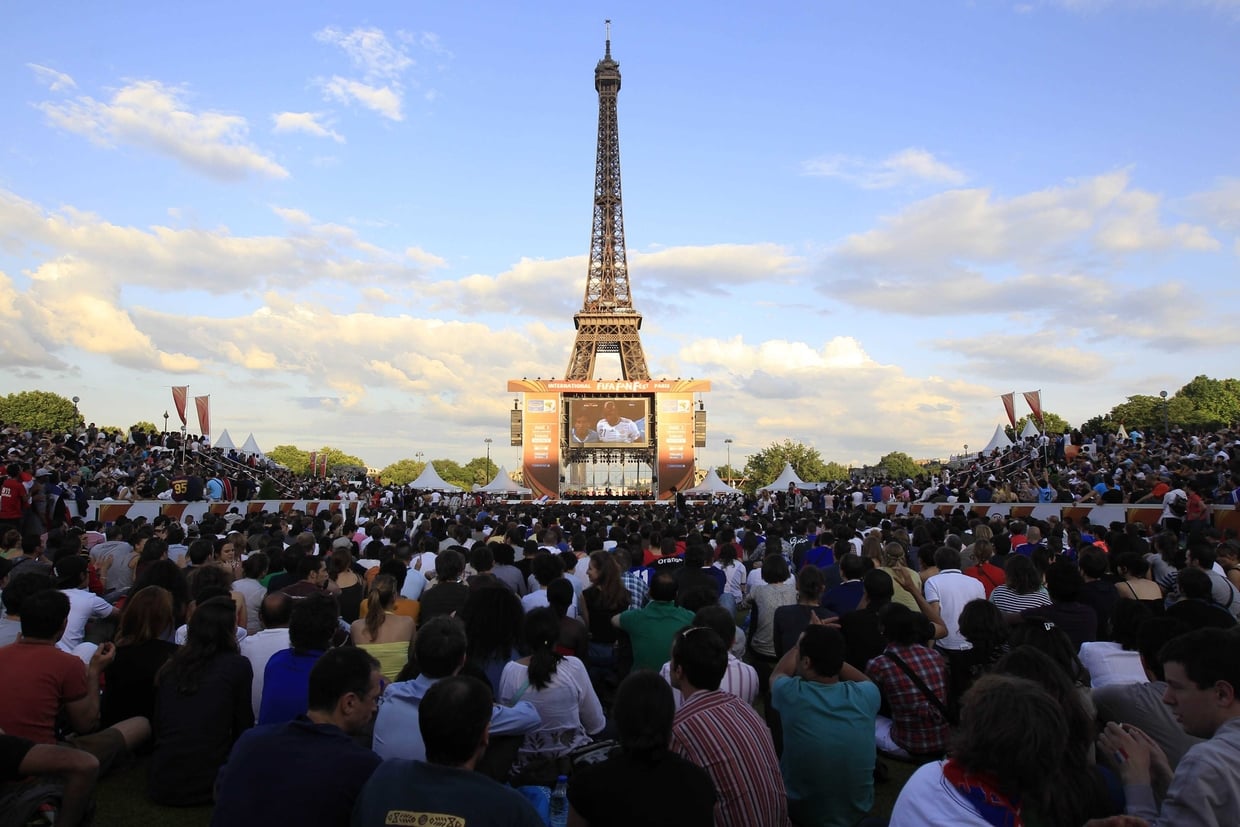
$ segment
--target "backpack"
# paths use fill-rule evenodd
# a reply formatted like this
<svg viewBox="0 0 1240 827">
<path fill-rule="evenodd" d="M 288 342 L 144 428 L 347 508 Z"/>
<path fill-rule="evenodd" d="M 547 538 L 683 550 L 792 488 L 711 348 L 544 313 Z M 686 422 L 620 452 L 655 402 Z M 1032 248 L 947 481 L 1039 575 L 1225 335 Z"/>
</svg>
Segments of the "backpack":
<svg viewBox="0 0 1240 827">
<path fill-rule="evenodd" d="M 60 781 L 45 777 L 39 776 L 20 782 L 0 785 L 0 827 L 30 827 L 34 825 L 51 827 L 56 823 L 63 797 L 64 785 Z M 89 806 L 83 823 L 88 824 L 93 821 L 94 805 L 93 800 Z"/>
<path fill-rule="evenodd" d="M 1187 498 L 1182 494 L 1177 494 L 1169 505 L 1170 512 L 1178 517 L 1182 517 L 1186 514 L 1187 508 Z"/>
</svg>

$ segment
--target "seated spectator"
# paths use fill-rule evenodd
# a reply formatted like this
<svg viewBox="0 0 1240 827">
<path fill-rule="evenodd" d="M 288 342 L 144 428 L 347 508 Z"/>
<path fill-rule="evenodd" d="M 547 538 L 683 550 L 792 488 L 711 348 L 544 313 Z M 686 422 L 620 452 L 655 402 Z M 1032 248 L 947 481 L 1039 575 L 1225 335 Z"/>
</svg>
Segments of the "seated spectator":
<svg viewBox="0 0 1240 827">
<path fill-rule="evenodd" d="M 575 597 L 572 584 L 566 578 L 552 582 L 547 589 L 549 606 L 556 614 L 560 622 L 560 634 L 556 644 L 556 651 L 562 655 L 575 657 L 586 664 L 588 657 L 589 633 L 587 627 L 580 618 L 567 616 Z"/>
<path fill-rule="evenodd" d="M 543 827 L 543 822 L 531 804 L 519 793 L 474 770 L 487 749 L 493 697 L 483 681 L 467 677 L 449 677 L 428 688 L 422 703 L 426 714 L 418 719 L 420 740 L 425 743 L 426 760 L 393 759 L 384 761 L 365 784 L 353 812 L 352 827 L 378 827 L 399 823 L 414 813 L 434 813 L 448 824 L 473 825 L 505 825 L 509 827 Z"/>
<path fill-rule="evenodd" d="M 423 624 L 438 615 L 450 615 L 462 608 L 469 596 L 469 587 L 461 581 L 465 565 L 464 555 L 452 548 L 439 552 L 434 561 L 435 581 L 422 593 L 419 624 Z"/>
<path fill-rule="evenodd" d="M 218 777 L 212 823 L 224 827 L 246 824 L 347 824 L 361 788 L 383 760 L 372 751 L 359 746 L 352 737 L 365 733 L 373 722 L 383 684 L 377 660 L 357 648 L 337 648 L 325 654 L 313 667 L 309 677 L 307 714 L 289 722 L 251 729 L 239 737 Z"/>
<path fill-rule="evenodd" d="M 1079 601 L 1093 608 L 1098 621 L 1094 640 L 1107 640 L 1111 638 L 1111 623 L 1115 605 L 1119 598 L 1114 582 L 1109 579 L 1109 562 L 1107 552 L 1095 545 L 1084 546 L 1078 555 L 1078 562 L 1083 581 L 1080 592 Z"/>
<path fill-rule="evenodd" d="M 1097 720 L 1104 725 L 1113 721 L 1123 725 L 1134 725 L 1150 736 L 1167 756 L 1170 767 L 1174 770 L 1188 749 L 1201 742 L 1200 738 L 1187 734 L 1174 715 L 1172 708 L 1163 702 L 1168 690 L 1162 665 L 1158 658 L 1158 652 L 1171 640 L 1191 630 L 1185 623 L 1168 618 L 1153 618 L 1141 624 L 1137 634 L 1137 648 L 1147 679 L 1139 683 L 1113 684 L 1092 690 L 1092 699 L 1097 710 Z"/>
<path fill-rule="evenodd" d="M 408 660 L 409 647 L 415 633 L 415 623 L 413 619 L 395 614 L 394 608 L 399 592 L 395 578 L 390 575 L 380 574 L 375 578 L 367 599 L 367 609 L 365 618 L 352 621 L 351 636 L 353 644 L 366 650 L 380 662 L 384 678 L 390 681 L 395 679 Z"/>
<path fill-rule="evenodd" d="M 564 579 L 565 573 L 564 565 L 557 554 L 540 552 L 531 562 L 531 575 L 537 584 L 537 588 L 532 590 L 521 599 L 524 612 L 528 613 L 537 608 L 549 606 L 546 590 L 551 583 L 557 580 Z M 575 595 L 573 603 L 569 610 L 568 617 L 578 617 L 578 608 Z"/>
<path fill-rule="evenodd" d="M 933 638 L 933 629 L 928 619 L 897 604 L 891 604 L 879 615 L 888 644 L 883 653 L 868 663 L 865 675 L 878 686 L 891 714 L 879 715 L 875 722 L 875 742 L 880 752 L 899 757 L 942 755 L 946 748 L 952 716 L 950 712 L 951 699 L 947 660 L 925 644 Z"/>
<path fill-rule="evenodd" d="M 264 628 L 260 616 L 260 606 L 267 593 L 267 589 L 261 582 L 268 572 L 270 559 L 264 552 L 258 551 L 249 555 L 242 564 L 241 572 L 243 576 L 233 582 L 232 589 L 244 598 L 247 613 L 246 624 L 247 633 L 251 635 L 257 634 Z"/>
<path fill-rule="evenodd" d="M 1117 557 L 1115 567 L 1120 579 L 1115 585 L 1116 591 L 1120 599 L 1130 599 L 1139 602 L 1150 610 L 1152 616 L 1161 616 L 1165 610 L 1165 602 L 1163 590 L 1151 579 L 1149 562 L 1141 554 L 1134 552 L 1126 552 Z"/>
<path fill-rule="evenodd" d="M 590 556 L 586 575 L 591 585 L 585 589 L 582 596 L 589 625 L 589 638 L 587 664 L 597 691 L 603 683 L 610 690 L 619 682 L 619 664 L 622 633 L 612 622 L 613 618 L 630 607 L 632 599 L 622 580 L 620 568 L 610 553 L 595 550 Z"/>
<path fill-rule="evenodd" d="M 893 597 L 894 601 L 915 612 L 921 612 L 913 594 L 924 594 L 922 582 L 918 573 L 906 565 L 907 553 L 904 546 L 896 542 L 891 542 L 882 546 L 879 556 L 880 563 L 879 570 L 885 571 L 896 580 L 895 568 L 907 573 L 909 588 L 897 589 Z"/>
<path fill-rule="evenodd" d="M 59 806 L 50 814 L 58 827 L 74 827 L 85 822 L 90 808 L 92 796 L 99 771 L 99 761 L 91 753 L 60 745 L 38 744 L 28 739 L 0 732 L 0 796 L 5 785 L 32 777 L 48 777 L 61 785 Z M 50 813 L 40 811 L 39 818 L 46 819 Z"/>
<path fill-rule="evenodd" d="M 1138 629 L 1150 616 L 1149 610 L 1138 601 L 1117 599 L 1110 624 L 1110 639 L 1083 643 L 1079 650 L 1079 659 L 1088 673 L 1090 686 L 1095 689 L 1118 683 L 1129 683 L 1144 682 L 1146 677 L 1137 648 Z"/>
<path fill-rule="evenodd" d="M 1049 595 L 1043 587 L 1042 577 L 1030 558 L 1014 554 L 1010 554 L 1005 564 L 1005 582 L 992 590 L 989 599 L 1013 622 L 1027 609 L 1050 605 L 1051 601 Z"/>
<path fill-rule="evenodd" d="M 45 589 L 24 597 L 21 602 L 21 639 L 0 649 L 0 696 L 5 700 L 0 706 L 0 731 L 41 744 L 57 744 L 57 722 L 62 716 L 73 736 L 68 743 L 98 758 L 101 775 L 105 775 L 130 752 L 150 737 L 150 722 L 144 718 L 130 718 L 100 730 L 100 675 L 115 659 L 116 647 L 109 642 L 99 646 L 89 664 L 56 648 L 55 644 L 63 631 L 70 611 L 69 599 L 60 591 Z"/>
<path fill-rule="evenodd" d="M 644 669 L 657 670 L 664 661 L 675 633 L 692 621 L 693 613 L 675 604 L 676 594 L 676 584 L 671 572 L 658 572 L 651 583 L 649 592 L 651 600 L 643 609 L 631 608 L 612 617 L 613 625 L 628 634 L 633 649 L 633 669 Z"/>
<path fill-rule="evenodd" d="M 374 750 L 381 758 L 388 759 L 425 760 L 426 748 L 421 736 L 419 708 L 428 691 L 435 683 L 458 674 L 465 664 L 467 649 L 465 627 L 455 618 L 442 616 L 429 622 L 419 631 L 414 643 L 414 660 L 421 671 L 417 677 L 392 683 L 385 691 L 374 727 Z M 494 704 L 489 735 L 493 737 L 527 734 L 541 725 L 538 710 L 526 699 L 508 705 Z"/>
<path fill-rule="evenodd" d="M 467 639 L 467 663 L 477 672 L 484 674 L 489 685 L 498 687 L 503 668 L 510 661 L 520 657 L 519 646 L 523 616 L 520 600 L 513 591 L 502 583 L 475 588 L 457 617 L 463 621 Z"/>
<path fill-rule="evenodd" d="M 1008 644 L 1010 628 L 999 609 L 988 600 L 973 600 L 966 604 L 960 615 L 960 631 L 972 647 L 955 660 L 949 671 L 952 698 L 960 699 L 976 680 L 990 671 L 993 667 L 1010 648 Z"/>
<path fill-rule="evenodd" d="M 1026 609 L 1021 613 L 1021 617 L 1050 621 L 1067 633 L 1075 649 L 1079 651 L 1082 644 L 1095 640 L 1099 623 L 1097 615 L 1093 608 L 1080 600 L 1084 583 L 1081 573 L 1076 564 L 1061 558 L 1050 566 L 1046 573 L 1046 588 L 1052 602 L 1048 605 Z"/>
<path fill-rule="evenodd" d="M 72 653 L 84 641 L 88 624 L 93 621 L 104 620 L 113 617 L 115 610 L 111 604 L 88 590 L 88 558 L 72 553 L 55 561 L 53 573 L 57 580 L 57 587 L 70 599 L 70 612 L 65 631 L 57 645 L 62 651 Z"/>
<path fill-rule="evenodd" d="M 259 605 L 262 630 L 255 634 L 247 636 L 240 644 L 240 652 L 251 664 L 254 676 L 251 694 L 253 711 L 256 721 L 259 717 L 266 669 L 269 660 L 277 653 L 290 648 L 289 625 L 294 600 L 281 591 L 267 593 Z"/>
<path fill-rule="evenodd" d="M 50 575 L 41 573 L 28 575 L 6 583 L 1 593 L 5 614 L 0 621 L 0 647 L 6 646 L 18 640 L 21 635 L 21 610 L 25 600 L 34 594 L 54 588 L 54 581 Z"/>
<path fill-rule="evenodd" d="M 1207 573 L 1199 568 L 1187 567 L 1179 572 L 1177 580 L 1180 599 L 1166 609 L 1166 616 L 1183 621 L 1193 628 L 1211 628 L 1230 629 L 1236 625 L 1236 620 L 1227 609 L 1214 602 L 1213 585 Z"/>
<path fill-rule="evenodd" d="M 1106 756 L 1123 756 L 1117 768 L 1124 782 L 1127 814 L 1145 819 L 1150 825 L 1233 825 L 1240 808 L 1240 713 L 1240 636 L 1218 629 L 1199 629 L 1167 642 L 1159 655 L 1168 686 L 1165 699 L 1189 735 L 1207 740 L 1190 748 L 1174 770 L 1157 744 L 1135 726 L 1109 723 L 1098 743 Z M 1166 789 L 1160 801 L 1155 790 Z"/>
<path fill-rule="evenodd" d="M 271 656 L 264 670 L 263 686 L 258 723 L 262 725 L 289 721 L 306 712 L 309 674 L 314 664 L 331 645 L 333 636 L 338 628 L 338 611 L 335 599 L 326 593 L 316 593 L 294 600 L 290 615 L 289 636 L 290 647 Z"/>
<path fill-rule="evenodd" d="M 513 772 L 522 783 L 553 784 L 571 751 L 587 744 L 604 728 L 605 722 L 601 706 L 583 663 L 575 657 L 560 655 L 555 648 L 560 628 L 559 619 L 552 609 L 536 609 L 525 616 L 524 639 L 530 655 L 506 665 L 501 676 L 499 695 L 500 702 L 510 705 L 520 700 L 528 700 L 537 709 L 541 722 L 539 728 L 527 734 L 513 767 Z"/>
<path fill-rule="evenodd" d="M 744 662 L 731 651 L 737 631 L 732 614 L 724 607 L 716 604 L 705 606 L 698 610 L 693 617 L 691 626 L 709 628 L 716 632 L 729 646 L 728 665 L 719 687 L 720 691 L 735 695 L 751 707 L 757 704 L 759 684 L 758 674 L 754 667 Z M 671 685 L 671 665 L 669 661 L 662 666 L 659 675 Z M 675 710 L 683 704 L 683 698 L 679 690 L 673 687 L 672 691 Z"/>
<path fill-rule="evenodd" d="M 985 827 L 996 824 L 1022 824 L 1052 812 L 1058 792 L 1053 776 L 1044 769 L 1059 762 L 1068 742 L 1068 727 L 1054 699 L 1034 681 L 1001 675 L 990 675 L 981 677 L 963 700 L 961 723 L 949 760 L 926 764 L 917 769 L 902 788 L 893 809 L 889 827 L 921 827 L 934 824 Z"/>
<path fill-rule="evenodd" d="M 781 606 L 775 609 L 773 634 L 775 651 L 781 656 L 793 646 L 801 633 L 810 623 L 812 614 L 823 620 L 836 617 L 835 613 L 820 605 L 826 585 L 822 570 L 812 564 L 807 564 L 798 573 L 796 578 L 797 590 L 797 603 Z"/>
<path fill-rule="evenodd" d="M 588 827 L 625 827 L 636 824 L 658 827 L 708 827 L 714 823 L 715 788 L 708 772 L 668 750 L 675 712 L 670 686 L 650 672 L 644 670 L 629 675 L 618 688 L 613 715 L 620 749 L 603 762 L 576 771 L 570 778 L 568 793 L 571 809 L 570 822 Z M 617 790 L 675 790 L 675 796 L 615 795 Z"/>
<path fill-rule="evenodd" d="M 115 638 L 116 656 L 104 671 L 104 687 L 101 702 L 101 718 L 103 726 L 110 726 L 132 717 L 154 718 L 156 695 L 155 683 L 156 675 L 178 647 L 168 639 L 174 627 L 172 595 L 160 586 L 146 586 L 133 593 L 126 602 Z"/>
<path fill-rule="evenodd" d="M 994 590 L 1006 582 L 1006 574 L 1004 570 L 992 562 L 994 551 L 994 546 L 990 539 L 991 531 L 988 526 L 978 526 L 977 540 L 971 545 L 974 564 L 963 570 L 965 574 L 979 580 L 985 589 L 986 598 L 989 599 Z M 981 535 L 985 528 L 985 538 Z"/>
<path fill-rule="evenodd" d="M 845 642 L 838 629 L 813 621 L 802 634 L 796 646 L 784 655 L 772 674 L 771 702 L 779 713 L 784 729 L 784 745 L 779 764 L 787 792 L 789 814 L 795 824 L 854 824 L 868 813 L 873 806 L 874 746 L 875 721 L 881 701 L 878 687 L 867 677 L 844 662 Z M 821 768 L 829 764 L 834 768 L 830 774 L 822 774 Z M 900 611 L 926 621 L 899 606 Z"/>
<path fill-rule="evenodd" d="M 715 824 L 719 827 L 786 827 L 788 820 L 788 801 L 782 776 L 772 771 L 778 762 L 770 732 L 761 716 L 735 695 L 720 691 L 720 683 L 728 668 L 728 648 L 724 640 L 710 628 L 700 627 L 684 630 L 676 635 L 672 646 L 671 669 L 672 685 L 682 693 L 685 701 L 674 717 L 670 750 L 707 771 L 715 787 L 717 798 L 714 810 Z"/>
<path fill-rule="evenodd" d="M 148 766 L 147 796 L 156 803 L 171 806 L 196 806 L 212 803 L 214 779 L 237 738 L 254 724 L 250 695 L 252 672 L 249 662 L 239 654 L 235 631 L 235 605 L 226 595 L 206 600 L 191 616 L 186 641 L 158 673 L 153 755 Z"/>
<path fill-rule="evenodd" d="M 841 582 L 824 593 L 822 604 L 842 617 L 858 607 L 864 592 L 861 580 L 873 566 L 870 560 L 855 554 L 849 553 L 838 557 Z"/>
</svg>

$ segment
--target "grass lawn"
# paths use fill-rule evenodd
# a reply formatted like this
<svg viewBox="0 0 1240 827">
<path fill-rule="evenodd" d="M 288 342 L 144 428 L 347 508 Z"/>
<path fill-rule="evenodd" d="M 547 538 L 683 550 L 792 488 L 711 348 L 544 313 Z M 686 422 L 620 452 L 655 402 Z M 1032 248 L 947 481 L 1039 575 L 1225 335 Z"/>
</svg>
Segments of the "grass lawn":
<svg viewBox="0 0 1240 827">
<path fill-rule="evenodd" d="M 163 807 L 152 803 L 145 796 L 147 758 L 143 757 L 129 768 L 103 781 L 97 788 L 97 815 L 95 825 L 101 827 L 208 827 L 212 811 L 212 807 L 178 808 Z M 902 786 L 915 769 L 912 765 L 886 760 L 890 771 L 888 780 L 875 786 L 875 801 L 874 816 L 889 816 Z"/>
</svg>

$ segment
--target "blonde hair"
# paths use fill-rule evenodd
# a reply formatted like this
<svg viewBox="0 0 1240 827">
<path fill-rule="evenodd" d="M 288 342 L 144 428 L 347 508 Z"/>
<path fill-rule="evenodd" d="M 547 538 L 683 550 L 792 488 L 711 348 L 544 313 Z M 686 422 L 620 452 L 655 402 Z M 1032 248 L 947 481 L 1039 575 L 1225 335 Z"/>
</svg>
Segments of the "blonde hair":
<svg viewBox="0 0 1240 827">
<path fill-rule="evenodd" d="M 905 548 L 900 543 L 894 542 L 889 542 L 882 548 L 881 561 L 884 566 L 891 568 L 904 566 L 907 558 L 907 554 Z"/>
</svg>

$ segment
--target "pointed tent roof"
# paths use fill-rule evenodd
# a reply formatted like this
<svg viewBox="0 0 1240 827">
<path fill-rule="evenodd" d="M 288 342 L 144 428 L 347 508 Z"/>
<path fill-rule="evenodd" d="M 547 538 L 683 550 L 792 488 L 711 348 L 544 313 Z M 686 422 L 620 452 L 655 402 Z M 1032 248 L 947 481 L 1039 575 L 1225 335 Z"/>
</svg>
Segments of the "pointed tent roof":
<svg viewBox="0 0 1240 827">
<path fill-rule="evenodd" d="M 1117 436 L 1121 441 L 1125 441 L 1129 439 L 1129 435 L 1125 428 L 1121 422 L 1118 429 Z"/>
<path fill-rule="evenodd" d="M 244 453 L 250 454 L 263 455 L 263 453 L 258 446 L 252 433 L 250 433 L 244 443 L 240 450 Z"/>
<path fill-rule="evenodd" d="M 986 446 L 980 453 L 984 455 L 988 454 L 996 448 L 1006 448 L 1012 446 L 1013 442 L 1009 439 L 1002 424 L 996 426 L 994 434 L 989 442 Z"/>
<path fill-rule="evenodd" d="M 512 480 L 505 468 L 501 467 L 496 476 L 491 482 L 484 486 L 475 486 L 474 490 L 480 492 L 494 493 L 501 492 L 506 492 L 528 494 L 531 490 L 521 486 Z"/>
<path fill-rule="evenodd" d="M 413 489 L 447 491 L 462 491 L 459 487 L 444 481 L 439 475 L 431 462 L 427 462 L 423 471 L 416 480 L 410 483 L 409 487 Z"/>
<path fill-rule="evenodd" d="M 236 446 L 228 432 L 225 428 L 215 442 L 214 447 L 223 450 L 235 450 Z"/>
<path fill-rule="evenodd" d="M 728 485 L 719 477 L 716 471 L 712 467 L 701 483 L 691 488 L 686 489 L 681 493 L 690 494 L 738 493 L 740 493 L 739 490 Z"/>
<path fill-rule="evenodd" d="M 1032 417 L 1027 420 L 1025 425 L 1020 434 L 1021 439 L 1026 439 L 1039 436 L 1041 432 L 1038 429 L 1034 424 Z"/>
<path fill-rule="evenodd" d="M 785 491 L 788 487 L 789 483 L 793 483 L 799 487 L 804 486 L 805 482 L 797 474 L 790 463 L 786 463 L 784 468 L 776 480 L 770 484 L 757 490 L 776 491 Z"/>
</svg>

